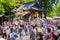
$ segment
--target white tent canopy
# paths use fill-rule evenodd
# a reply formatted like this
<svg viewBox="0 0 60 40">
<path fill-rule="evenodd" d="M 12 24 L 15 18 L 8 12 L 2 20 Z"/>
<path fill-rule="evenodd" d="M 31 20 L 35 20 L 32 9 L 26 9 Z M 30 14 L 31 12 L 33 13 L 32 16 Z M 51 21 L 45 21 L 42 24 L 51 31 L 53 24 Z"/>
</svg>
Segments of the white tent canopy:
<svg viewBox="0 0 60 40">
<path fill-rule="evenodd" d="M 47 19 L 52 20 L 52 18 L 51 17 L 47 17 Z"/>
</svg>

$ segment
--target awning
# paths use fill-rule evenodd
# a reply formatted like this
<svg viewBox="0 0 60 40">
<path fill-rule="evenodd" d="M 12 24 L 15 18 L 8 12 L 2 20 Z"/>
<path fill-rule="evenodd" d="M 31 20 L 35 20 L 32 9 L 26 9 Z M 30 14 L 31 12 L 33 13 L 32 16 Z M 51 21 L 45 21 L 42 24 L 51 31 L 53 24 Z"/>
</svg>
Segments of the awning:
<svg viewBox="0 0 60 40">
<path fill-rule="evenodd" d="M 1 17 L 5 14 L 1 14 L 0 17 Z"/>
<path fill-rule="evenodd" d="M 47 10 L 36 7 L 32 7 L 31 10 L 41 11 L 45 11 Z"/>
</svg>

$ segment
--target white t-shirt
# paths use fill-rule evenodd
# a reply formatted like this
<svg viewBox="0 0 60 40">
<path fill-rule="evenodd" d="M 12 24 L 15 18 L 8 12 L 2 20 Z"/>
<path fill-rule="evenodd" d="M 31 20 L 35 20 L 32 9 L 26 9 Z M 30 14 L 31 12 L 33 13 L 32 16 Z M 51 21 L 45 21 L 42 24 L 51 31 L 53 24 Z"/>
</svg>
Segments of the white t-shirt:
<svg viewBox="0 0 60 40">
<path fill-rule="evenodd" d="M 14 38 L 14 34 L 12 33 L 10 33 L 9 36 L 10 38 Z"/>
</svg>

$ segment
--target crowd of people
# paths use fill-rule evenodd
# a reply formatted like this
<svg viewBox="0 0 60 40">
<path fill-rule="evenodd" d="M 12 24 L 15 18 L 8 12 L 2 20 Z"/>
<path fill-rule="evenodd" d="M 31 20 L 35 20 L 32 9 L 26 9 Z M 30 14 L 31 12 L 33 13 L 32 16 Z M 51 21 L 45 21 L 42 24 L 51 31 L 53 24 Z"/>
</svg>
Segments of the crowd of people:
<svg viewBox="0 0 60 40">
<path fill-rule="evenodd" d="M 32 20 L 34 21 L 27 22 L 22 20 L 18 21 L 5 21 L 1 24 L 0 29 L 0 36 L 1 36 L 6 39 L 9 40 L 16 40 L 17 37 L 18 39 L 18 33 L 20 37 L 19 40 L 23 40 L 24 38 L 22 37 L 27 36 L 29 36 L 31 38 L 27 40 L 60 40 L 60 27 L 56 21 L 51 21 L 51 20 L 36 18 L 38 19 Z M 7 30 L 11 30 L 10 31 L 7 35 Z"/>
</svg>

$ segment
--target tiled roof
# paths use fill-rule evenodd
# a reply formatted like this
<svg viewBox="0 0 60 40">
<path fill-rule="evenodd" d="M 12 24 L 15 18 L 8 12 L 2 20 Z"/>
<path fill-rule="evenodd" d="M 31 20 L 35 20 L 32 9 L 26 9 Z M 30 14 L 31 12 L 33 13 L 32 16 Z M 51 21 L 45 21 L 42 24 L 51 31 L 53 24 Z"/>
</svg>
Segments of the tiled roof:
<svg viewBox="0 0 60 40">
<path fill-rule="evenodd" d="M 19 12 L 17 11 L 24 10 L 34 10 L 41 11 L 45 11 L 45 9 L 38 8 L 40 7 L 36 5 L 38 5 L 38 2 L 37 4 L 34 0 L 34 2 L 30 2 L 22 4 L 20 7 L 13 11 Z"/>
</svg>

